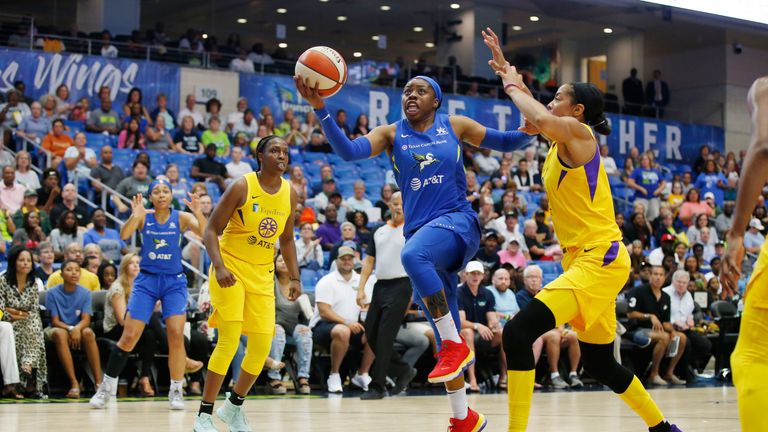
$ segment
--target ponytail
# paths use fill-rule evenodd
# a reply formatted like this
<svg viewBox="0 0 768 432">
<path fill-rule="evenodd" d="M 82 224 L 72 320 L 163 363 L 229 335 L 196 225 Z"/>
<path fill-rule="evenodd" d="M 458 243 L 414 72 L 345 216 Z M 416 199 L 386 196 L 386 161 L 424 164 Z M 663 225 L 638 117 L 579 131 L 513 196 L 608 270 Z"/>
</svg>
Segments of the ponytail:
<svg viewBox="0 0 768 432">
<path fill-rule="evenodd" d="M 611 126 L 606 117 L 604 113 L 603 113 L 595 120 L 598 121 L 594 124 L 590 124 L 594 131 L 600 134 L 605 135 L 610 135 L 612 130 Z"/>
<path fill-rule="evenodd" d="M 572 83 L 571 86 L 573 90 L 573 98 L 575 104 L 582 104 L 584 107 L 584 122 L 590 126 L 598 133 L 605 135 L 611 134 L 611 129 L 604 112 L 604 104 L 603 93 L 597 87 L 590 83 Z"/>
</svg>

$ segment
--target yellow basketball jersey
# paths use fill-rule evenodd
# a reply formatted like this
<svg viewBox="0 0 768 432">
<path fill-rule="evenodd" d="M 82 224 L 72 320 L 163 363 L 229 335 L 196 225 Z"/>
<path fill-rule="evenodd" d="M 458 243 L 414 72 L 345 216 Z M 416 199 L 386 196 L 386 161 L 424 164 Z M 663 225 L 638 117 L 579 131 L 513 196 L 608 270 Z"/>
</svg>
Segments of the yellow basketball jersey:
<svg viewBox="0 0 768 432">
<path fill-rule="evenodd" d="M 281 179 L 282 183 L 278 192 L 274 194 L 267 193 L 261 187 L 256 173 L 251 172 L 243 176 L 248 183 L 248 191 L 245 203 L 233 213 L 224 230 L 220 242 L 221 252 L 248 263 L 256 265 L 272 264 L 275 252 L 275 244 L 286 225 L 287 218 L 292 216 L 291 211 L 290 191 L 291 187 L 288 181 Z"/>
<path fill-rule="evenodd" d="M 595 155 L 588 163 L 581 167 L 572 169 L 564 165 L 560 160 L 557 153 L 557 143 L 553 141 L 548 152 L 542 171 L 542 180 L 547 193 L 553 223 L 556 234 L 563 248 L 576 247 L 598 243 L 619 241 L 623 238 L 615 220 L 614 206 L 609 182 L 601 160 L 597 143 L 595 141 Z M 590 132 L 595 137 L 588 125 L 584 125 Z"/>
<path fill-rule="evenodd" d="M 766 241 L 761 248 L 758 259 L 755 265 L 744 294 L 745 302 L 749 303 L 752 307 L 763 309 L 768 309 L 768 286 L 766 286 L 768 281 L 768 241 Z"/>
</svg>

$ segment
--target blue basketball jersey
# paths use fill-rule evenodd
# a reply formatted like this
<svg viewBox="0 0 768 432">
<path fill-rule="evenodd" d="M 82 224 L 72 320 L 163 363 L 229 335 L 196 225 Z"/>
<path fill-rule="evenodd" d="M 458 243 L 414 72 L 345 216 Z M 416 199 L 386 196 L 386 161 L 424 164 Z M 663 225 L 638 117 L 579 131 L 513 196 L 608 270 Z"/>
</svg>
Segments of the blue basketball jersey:
<svg viewBox="0 0 768 432">
<path fill-rule="evenodd" d="M 164 224 L 160 224 L 153 214 L 147 214 L 141 232 L 142 238 L 141 259 L 140 266 L 142 271 L 157 274 L 175 275 L 183 272 L 181 261 L 181 231 L 178 211 L 171 209 L 170 217 Z"/>
<path fill-rule="evenodd" d="M 448 115 L 437 113 L 433 125 L 424 132 L 416 132 L 410 126 L 406 118 L 398 121 L 392 152 L 392 156 L 395 178 L 402 193 L 405 222 L 404 231 L 405 236 L 409 237 L 425 224 L 443 215 L 453 212 L 464 212 L 475 214 L 466 198 L 466 183 L 461 144 L 451 126 Z"/>
</svg>

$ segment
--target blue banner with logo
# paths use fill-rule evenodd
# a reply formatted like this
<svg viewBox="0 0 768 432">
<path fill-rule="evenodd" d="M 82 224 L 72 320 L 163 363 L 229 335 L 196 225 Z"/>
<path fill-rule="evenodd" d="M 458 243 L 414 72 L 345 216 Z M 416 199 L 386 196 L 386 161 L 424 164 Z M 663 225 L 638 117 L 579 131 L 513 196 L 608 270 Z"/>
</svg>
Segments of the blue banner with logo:
<svg viewBox="0 0 768 432">
<path fill-rule="evenodd" d="M 119 112 L 131 88 L 138 87 L 143 93 L 142 103 L 151 111 L 156 105 L 156 96 L 161 93 L 168 95 L 168 107 L 178 112 L 180 77 L 180 67 L 176 65 L 126 59 L 109 59 L 96 56 L 66 53 L 56 54 L 3 48 L 0 52 L 0 91 L 5 92 L 13 88 L 13 83 L 19 79 L 26 84 L 25 95 L 37 100 L 46 94 L 55 94 L 57 87 L 62 84 L 66 84 L 70 91 L 69 103 L 74 103 L 83 96 L 91 100 L 91 107 L 97 106 L 99 89 L 103 86 L 108 86 L 116 108 Z"/>
<path fill-rule="evenodd" d="M 638 117 L 609 114 L 608 118 L 613 130 L 609 136 L 600 136 L 601 143 L 610 146 L 610 153 L 620 165 L 633 146 L 642 151 L 654 150 L 661 164 L 693 164 L 702 145 L 707 145 L 713 150 L 724 151 L 724 131 L 720 127 L 689 124 Z M 357 116 L 361 114 L 368 116 L 371 127 L 394 122 L 402 118 L 401 90 L 397 89 L 356 85 L 347 85 L 334 96 L 326 100 L 327 106 L 332 113 L 339 109 L 345 109 L 350 128 L 354 127 Z M 312 108 L 301 99 L 290 77 L 246 74 L 240 74 L 240 94 L 248 99 L 250 106 L 257 109 L 265 105 L 270 107 L 278 122 L 282 121 L 282 113 L 289 108 L 302 115 Z M 449 114 L 459 114 L 467 116 L 486 126 L 503 130 L 517 129 L 521 122 L 519 110 L 509 101 L 453 95 L 445 95 L 440 110 Z"/>
</svg>

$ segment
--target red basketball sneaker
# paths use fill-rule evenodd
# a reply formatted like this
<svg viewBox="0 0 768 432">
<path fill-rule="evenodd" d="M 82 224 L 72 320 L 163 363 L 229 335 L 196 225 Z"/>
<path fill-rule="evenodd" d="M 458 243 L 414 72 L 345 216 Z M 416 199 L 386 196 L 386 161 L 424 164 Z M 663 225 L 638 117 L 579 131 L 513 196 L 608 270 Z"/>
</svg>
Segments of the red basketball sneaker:
<svg viewBox="0 0 768 432">
<path fill-rule="evenodd" d="M 475 361 L 474 353 L 469 348 L 462 337 L 460 336 L 461 342 L 455 342 L 447 340 L 442 341 L 442 345 L 441 349 L 437 355 L 438 359 L 435 367 L 430 373 L 428 377 L 429 382 L 434 383 L 447 382 L 459 376 L 470 365 Z"/>
<path fill-rule="evenodd" d="M 448 428 L 448 432 L 480 432 L 485 428 L 487 421 L 484 415 L 476 412 L 469 408 L 468 409 L 468 414 L 466 418 L 462 420 L 454 418 L 450 418 L 450 424 Z"/>
</svg>

